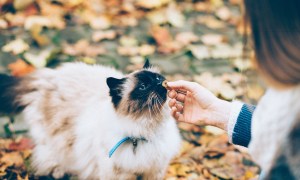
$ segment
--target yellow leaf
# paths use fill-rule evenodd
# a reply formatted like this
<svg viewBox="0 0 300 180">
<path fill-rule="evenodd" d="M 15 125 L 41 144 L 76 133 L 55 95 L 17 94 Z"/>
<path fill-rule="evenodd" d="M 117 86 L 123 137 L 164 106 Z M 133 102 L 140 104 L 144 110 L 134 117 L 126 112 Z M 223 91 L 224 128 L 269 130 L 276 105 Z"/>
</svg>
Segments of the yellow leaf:
<svg viewBox="0 0 300 180">
<path fill-rule="evenodd" d="M 140 46 L 139 49 L 139 54 L 142 56 L 147 56 L 153 54 L 154 54 L 155 50 L 155 46 L 153 46 L 146 44 L 144 44 Z"/>
<path fill-rule="evenodd" d="M 160 9 L 152 11 L 151 12 L 146 15 L 148 16 L 146 16 L 151 23 L 155 25 L 163 24 L 168 22 L 168 20 L 166 16 L 166 12 L 165 9 Z"/>
<path fill-rule="evenodd" d="M 35 54 L 28 52 L 25 53 L 24 56 L 27 61 L 35 67 L 38 68 L 42 68 L 46 66 L 47 64 L 48 59 L 50 58 L 52 53 L 50 49 L 46 49 L 37 54 Z"/>
<path fill-rule="evenodd" d="M 30 30 L 31 34 L 33 38 L 40 46 L 44 46 L 48 44 L 50 40 L 49 39 L 46 35 L 41 35 L 42 30 L 42 26 L 40 26 L 36 24 L 32 26 Z"/>
<path fill-rule="evenodd" d="M 0 160 L 2 162 L 0 163 L 4 163 L 8 166 L 12 166 L 13 165 L 18 166 L 22 166 L 24 162 L 22 157 L 19 152 L 9 152 L 11 153 L 7 153 L 3 154 L 3 155 Z"/>
<path fill-rule="evenodd" d="M 186 141 L 183 141 L 181 147 L 180 154 L 182 154 L 189 151 L 190 149 L 194 148 L 194 145 Z"/>
<path fill-rule="evenodd" d="M 131 47 L 139 45 L 138 44 L 138 42 L 136 38 L 128 36 L 122 36 L 120 39 L 120 44 L 123 46 L 127 46 L 125 47 L 131 46 Z"/>
<path fill-rule="evenodd" d="M 172 1 L 173 0 L 136 0 L 136 5 L 141 7 L 149 9 L 161 7 L 161 6 L 166 4 Z"/>
<path fill-rule="evenodd" d="M 87 64 L 95 64 L 96 62 L 96 60 L 92 58 L 88 57 L 84 57 L 84 58 L 81 59 L 83 60 L 80 60 Z"/>
<path fill-rule="evenodd" d="M 144 57 L 140 56 L 135 56 L 130 58 L 130 62 L 134 64 L 143 64 L 144 62 Z"/>
<path fill-rule="evenodd" d="M 182 165 L 179 166 L 177 170 L 177 175 L 180 176 L 187 176 L 189 171 L 191 170 L 190 167 L 187 166 L 182 164 Z"/>
<path fill-rule="evenodd" d="M 28 50 L 29 49 L 29 45 L 26 43 L 21 39 L 18 39 L 14 40 L 10 42 L 1 48 L 5 52 L 12 52 L 14 54 L 19 54 L 23 52 Z"/>
<path fill-rule="evenodd" d="M 21 10 L 25 8 L 34 2 L 34 0 L 14 0 L 13 3 L 14 8 L 17 10 Z"/>
</svg>

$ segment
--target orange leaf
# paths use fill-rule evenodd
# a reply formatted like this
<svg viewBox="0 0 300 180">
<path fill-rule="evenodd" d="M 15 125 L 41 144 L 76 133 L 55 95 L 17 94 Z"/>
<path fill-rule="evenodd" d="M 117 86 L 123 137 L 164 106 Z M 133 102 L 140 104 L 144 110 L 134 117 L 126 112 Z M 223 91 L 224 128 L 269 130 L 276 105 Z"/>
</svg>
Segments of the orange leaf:
<svg viewBox="0 0 300 180">
<path fill-rule="evenodd" d="M 15 151 L 19 151 L 28 149 L 32 149 L 33 147 L 34 146 L 32 141 L 30 140 L 32 139 L 27 138 L 23 138 L 21 139 L 17 142 L 12 142 L 9 146 L 9 150 Z"/>
<path fill-rule="evenodd" d="M 27 63 L 20 59 L 17 60 L 17 61 L 8 65 L 8 67 L 10 70 L 12 75 L 15 76 L 23 76 L 28 74 L 34 71 L 36 69 L 32 66 L 27 64 Z"/>
<path fill-rule="evenodd" d="M 160 45 L 165 45 L 165 44 L 173 41 L 173 39 L 168 29 L 158 26 L 155 26 L 151 28 L 151 34 L 159 46 Z"/>
</svg>

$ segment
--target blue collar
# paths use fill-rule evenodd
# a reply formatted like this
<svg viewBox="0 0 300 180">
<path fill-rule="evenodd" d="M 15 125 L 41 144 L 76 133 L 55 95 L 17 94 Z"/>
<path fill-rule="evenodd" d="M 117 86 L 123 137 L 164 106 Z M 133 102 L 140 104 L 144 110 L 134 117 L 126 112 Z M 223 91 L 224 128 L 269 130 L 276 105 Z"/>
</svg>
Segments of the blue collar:
<svg viewBox="0 0 300 180">
<path fill-rule="evenodd" d="M 133 152 L 135 153 L 137 145 L 138 145 L 138 141 L 144 141 L 148 142 L 147 141 L 144 137 L 137 138 L 133 137 L 130 137 L 128 136 L 124 138 L 119 141 L 109 152 L 109 157 L 110 159 L 113 154 L 119 147 L 120 146 L 127 141 L 131 141 L 133 145 Z"/>
</svg>

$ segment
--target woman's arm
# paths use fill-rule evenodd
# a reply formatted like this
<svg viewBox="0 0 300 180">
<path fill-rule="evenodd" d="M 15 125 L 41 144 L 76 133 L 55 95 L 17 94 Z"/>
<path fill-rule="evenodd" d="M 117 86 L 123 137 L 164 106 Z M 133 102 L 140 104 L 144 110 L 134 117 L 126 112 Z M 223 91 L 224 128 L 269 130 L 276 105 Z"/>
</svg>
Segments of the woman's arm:
<svg viewBox="0 0 300 180">
<path fill-rule="evenodd" d="M 194 82 L 182 81 L 178 81 L 174 82 L 170 82 L 167 84 L 170 91 L 168 95 L 171 99 L 169 102 L 169 106 L 171 107 L 173 116 L 176 120 L 189 123 L 201 125 L 210 125 L 218 127 L 228 132 L 230 142 L 247 147 L 251 138 L 251 120 L 254 106 L 244 104 L 237 101 L 229 102 L 222 100 L 218 98 L 205 88 L 198 84 Z"/>
</svg>

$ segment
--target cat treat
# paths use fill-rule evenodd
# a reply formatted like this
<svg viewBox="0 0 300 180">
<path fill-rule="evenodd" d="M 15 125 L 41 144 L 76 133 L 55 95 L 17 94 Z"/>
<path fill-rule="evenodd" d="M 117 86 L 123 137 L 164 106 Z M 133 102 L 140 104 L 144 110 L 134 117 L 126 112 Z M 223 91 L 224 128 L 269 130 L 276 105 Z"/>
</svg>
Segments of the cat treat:
<svg viewBox="0 0 300 180">
<path fill-rule="evenodd" d="M 162 84 L 163 87 L 167 88 L 168 87 L 167 83 L 169 82 L 166 80 L 164 80 Z"/>
</svg>

